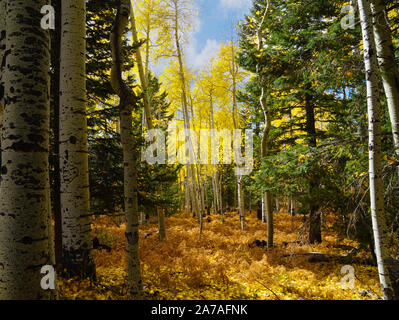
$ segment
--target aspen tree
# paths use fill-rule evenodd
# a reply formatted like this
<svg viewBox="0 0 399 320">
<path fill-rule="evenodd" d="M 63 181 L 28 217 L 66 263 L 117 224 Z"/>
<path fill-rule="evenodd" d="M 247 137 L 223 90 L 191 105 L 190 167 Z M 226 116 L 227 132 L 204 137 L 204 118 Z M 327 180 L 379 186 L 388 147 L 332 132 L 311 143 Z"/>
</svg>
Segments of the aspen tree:
<svg viewBox="0 0 399 320">
<path fill-rule="evenodd" d="M 6 40 L 6 21 L 5 17 L 6 11 L 6 0 L 0 0 L 0 163 L 1 161 L 1 139 L 2 121 L 2 117 L 4 105 L 4 77 L 3 77 L 5 65 L 5 61 L 4 56 L 5 58 Z"/>
<path fill-rule="evenodd" d="M 190 126 L 188 104 L 187 86 L 183 60 L 183 53 L 181 49 L 180 28 L 180 23 L 179 19 L 182 19 L 180 7 L 184 5 L 184 1 L 180 0 L 170 0 L 172 9 L 173 29 L 176 51 L 176 55 L 179 68 L 179 75 L 181 83 L 182 105 L 184 122 L 185 134 L 186 158 L 188 158 L 188 163 L 187 167 L 188 177 L 191 182 L 191 192 L 193 200 L 192 203 L 196 214 L 200 216 L 200 207 L 198 194 L 198 186 L 196 182 L 194 166 L 194 159 L 188 150 L 195 150 L 192 146 L 192 141 L 190 135 Z"/>
<path fill-rule="evenodd" d="M 122 77 L 123 67 L 122 44 L 125 28 L 127 27 L 131 9 L 130 0 L 121 0 L 118 7 L 113 30 L 110 38 L 111 44 L 112 59 L 111 84 L 115 92 L 120 98 L 119 106 L 120 112 L 120 125 L 124 164 L 124 200 L 126 220 L 126 256 L 128 268 L 128 283 L 130 296 L 133 298 L 141 298 L 142 292 L 142 284 L 140 268 L 139 249 L 138 245 L 139 235 L 138 224 L 139 226 L 138 215 L 139 215 L 138 204 L 137 173 L 137 152 L 134 145 L 133 125 L 132 124 L 133 120 L 132 115 L 133 107 L 137 107 L 137 98 L 134 92 L 124 81 Z"/>
<path fill-rule="evenodd" d="M 86 5 L 85 0 L 62 0 L 61 35 L 60 80 L 60 162 L 61 188 L 61 204 L 63 239 L 63 266 L 66 270 L 68 276 L 90 277 L 95 278 L 95 267 L 93 257 L 89 192 L 88 157 L 87 123 L 86 116 L 86 72 L 85 61 L 86 43 L 85 39 Z"/>
<path fill-rule="evenodd" d="M 370 1 L 373 20 L 373 28 L 375 41 L 376 45 L 377 59 L 381 73 L 382 81 L 387 101 L 393 136 L 394 145 L 396 154 L 399 155 L 399 70 L 396 60 L 391 31 L 385 11 L 385 1 L 379 0 Z"/>
<path fill-rule="evenodd" d="M 268 155 L 268 143 L 269 135 L 271 127 L 271 119 L 269 110 L 267 104 L 266 87 L 265 81 L 262 76 L 263 75 L 258 74 L 259 77 L 262 84 L 262 91 L 260 99 L 260 103 L 264 116 L 264 129 L 262 138 L 261 143 L 261 157 L 264 158 Z M 267 244 L 268 248 L 273 247 L 273 236 L 274 232 L 273 223 L 273 215 L 271 194 L 270 191 L 265 191 L 262 196 L 262 218 L 263 222 L 267 221 Z M 263 50 L 263 25 L 266 18 L 270 10 L 270 1 L 267 1 L 266 7 L 261 21 L 259 24 L 257 31 L 258 47 L 258 51 Z M 259 74 L 259 66 L 257 66 L 257 71 Z"/>
<path fill-rule="evenodd" d="M 50 84 L 49 72 L 50 68 L 50 32 L 41 28 L 41 9 L 47 2 L 43 0 L 9 1 L 1 0 L 0 5 L 1 30 L 0 51 L 7 50 L 7 57 L 2 62 L 3 67 L 2 80 L 4 91 L 4 110 L 3 115 L 0 213 L 0 299 L 56 299 L 57 290 L 43 290 L 40 284 L 42 276 L 41 270 L 44 265 L 54 265 L 54 253 L 50 214 L 49 165 L 48 158 L 49 154 L 50 106 L 49 96 Z"/>
<path fill-rule="evenodd" d="M 370 196 L 371 214 L 377 262 L 380 282 L 384 299 L 389 300 L 393 299 L 393 290 L 391 280 L 389 276 L 387 261 L 389 258 L 389 252 L 387 243 L 387 232 L 384 208 L 384 193 L 382 177 L 381 138 L 381 108 L 379 100 L 378 71 L 378 66 L 371 20 L 370 0 L 358 0 L 358 4 L 360 16 L 362 32 L 365 70 L 366 74 L 367 98 L 369 128 L 369 167 L 370 189 Z"/>
</svg>

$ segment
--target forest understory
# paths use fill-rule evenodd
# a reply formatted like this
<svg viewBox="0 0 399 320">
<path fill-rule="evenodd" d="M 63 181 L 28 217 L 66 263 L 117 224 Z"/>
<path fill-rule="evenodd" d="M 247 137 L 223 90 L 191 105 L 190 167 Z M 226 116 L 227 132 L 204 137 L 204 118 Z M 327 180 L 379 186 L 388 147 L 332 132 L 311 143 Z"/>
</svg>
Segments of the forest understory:
<svg viewBox="0 0 399 320">
<path fill-rule="evenodd" d="M 239 229 L 239 216 L 234 212 L 227 215 L 223 224 L 219 215 L 212 215 L 204 219 L 204 230 L 200 241 L 198 237 L 199 228 L 196 219 L 185 214 L 179 214 L 166 219 L 167 238 L 163 242 L 159 241 L 157 232 L 158 226 L 155 219 L 140 227 L 140 253 L 144 294 L 144 299 L 155 300 L 317 300 L 368 300 L 379 299 L 381 295 L 377 267 L 364 264 L 352 263 L 355 273 L 354 287 L 345 289 L 340 283 L 347 273 L 341 273 L 342 261 L 332 260 L 328 262 L 313 262 L 308 254 L 314 252 L 337 256 L 342 256 L 349 253 L 351 248 L 357 248 L 359 243 L 346 239 L 338 239 L 336 233 L 328 231 L 333 222 L 332 217 L 326 217 L 323 244 L 310 245 L 306 243 L 303 215 L 292 216 L 285 213 L 275 214 L 275 247 L 268 251 L 264 246 L 266 225 L 259 222 L 255 213 L 247 211 L 246 232 Z M 104 216 L 94 220 L 94 232 L 100 243 L 110 246 L 112 251 L 95 250 L 95 261 L 97 268 L 97 280 L 59 279 L 59 298 L 71 300 L 124 300 L 128 298 L 126 272 L 124 224 L 118 225 L 117 218 Z M 367 253 L 358 253 L 359 260 L 370 258 Z"/>
</svg>

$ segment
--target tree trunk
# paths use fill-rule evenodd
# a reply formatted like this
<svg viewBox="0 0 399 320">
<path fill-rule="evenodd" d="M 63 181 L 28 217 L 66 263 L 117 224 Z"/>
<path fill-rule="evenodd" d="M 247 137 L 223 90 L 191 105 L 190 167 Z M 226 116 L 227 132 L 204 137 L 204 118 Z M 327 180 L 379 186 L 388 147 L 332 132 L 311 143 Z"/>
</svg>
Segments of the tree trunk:
<svg viewBox="0 0 399 320">
<path fill-rule="evenodd" d="M 136 56 L 136 61 L 139 73 L 139 77 L 142 89 L 143 95 L 144 108 L 147 127 L 149 131 L 153 129 L 153 125 L 151 111 L 151 107 L 148 92 L 148 80 L 146 77 L 146 72 L 144 68 L 140 48 L 137 48 L 135 56 Z M 134 44 L 139 42 L 136 26 L 134 11 L 132 7 L 130 16 L 131 20 L 131 27 Z M 148 69 L 148 63 L 146 67 Z"/>
<path fill-rule="evenodd" d="M 319 185 L 318 169 L 314 167 L 309 183 L 309 192 L 311 201 L 310 206 L 309 231 L 309 241 L 311 244 L 316 243 L 322 243 L 321 228 L 321 220 L 317 198 L 317 194 Z M 309 147 L 316 148 L 317 146 L 315 119 L 314 107 L 312 104 L 312 96 L 306 93 L 305 98 L 306 120 L 306 130 L 308 137 L 308 143 Z"/>
<path fill-rule="evenodd" d="M 244 231 L 245 229 L 245 221 L 244 202 L 244 197 L 242 185 L 243 183 L 243 179 L 241 175 L 238 175 L 237 178 L 237 194 L 239 213 L 241 225 L 241 230 Z"/>
<path fill-rule="evenodd" d="M 381 107 L 379 102 L 378 69 L 374 38 L 371 22 L 370 3 L 368 0 L 358 0 L 363 39 L 365 69 L 366 75 L 367 99 L 369 126 L 369 165 L 370 187 L 370 197 L 371 213 L 378 269 L 380 282 L 383 294 L 385 300 L 392 300 L 394 296 L 391 280 L 388 273 L 387 259 L 389 259 L 389 251 L 387 245 L 387 233 L 384 208 L 384 193 L 382 177 L 381 137 Z"/>
<path fill-rule="evenodd" d="M 233 105 L 232 103 L 233 108 L 232 112 L 233 116 L 234 129 L 238 129 L 239 123 L 237 116 L 237 109 L 238 109 L 236 93 L 237 88 L 236 77 L 237 70 L 235 62 L 236 57 L 235 54 L 234 44 L 235 43 L 231 42 L 231 47 L 232 49 L 231 54 L 232 63 L 231 74 L 233 82 L 233 89 L 232 93 L 233 99 Z M 241 228 L 244 232 L 245 228 L 245 214 L 244 191 L 244 187 L 243 189 L 244 182 L 242 177 L 243 176 L 239 175 L 236 177 L 237 181 L 237 194 L 238 210 L 240 218 L 241 224 Z"/>
<path fill-rule="evenodd" d="M 137 151 L 134 146 L 134 139 L 132 121 L 132 104 L 128 101 L 121 101 L 120 106 L 121 132 L 121 137 L 123 148 L 124 170 L 124 201 L 126 220 L 126 229 L 125 233 L 126 237 L 126 256 L 128 267 L 129 291 L 132 298 L 138 298 L 141 294 L 141 280 L 138 239 L 139 241 L 138 218 L 137 168 L 136 167 L 137 163 L 136 156 Z"/>
<path fill-rule="evenodd" d="M 137 178 L 137 151 L 134 144 L 132 117 L 133 106 L 137 106 L 137 98 L 134 92 L 122 79 L 123 66 L 122 45 L 122 39 L 130 14 L 131 5 L 129 0 L 121 0 L 118 7 L 113 30 L 110 37 L 112 57 L 111 84 L 115 92 L 120 98 L 120 105 L 121 141 L 122 141 L 124 165 L 124 201 L 126 220 L 126 257 L 128 268 L 128 281 L 129 291 L 131 298 L 141 298 L 142 294 L 142 285 L 139 254 L 138 201 Z"/>
<path fill-rule="evenodd" d="M 4 77 L 5 61 L 6 39 L 6 0 L 0 0 L 0 164 L 1 162 L 1 134 L 3 125 L 2 124 L 4 104 Z"/>
<path fill-rule="evenodd" d="M 179 28 L 179 16 L 178 3 L 177 0 L 174 4 L 174 35 L 175 39 L 176 51 L 179 67 L 179 74 L 181 83 L 182 97 L 182 105 L 184 122 L 185 136 L 186 157 L 188 162 L 187 167 L 188 180 L 189 180 L 191 184 L 192 202 L 194 211 L 198 216 L 200 213 L 200 208 L 198 200 L 198 188 L 196 184 L 195 172 L 193 163 L 194 161 L 191 156 L 189 150 L 194 150 L 191 139 L 190 134 L 190 127 L 188 105 L 188 99 L 186 89 L 186 82 L 183 61 L 183 55 L 180 47 Z"/>
<path fill-rule="evenodd" d="M 165 219 L 164 210 L 163 208 L 158 206 L 157 209 L 158 217 L 158 221 L 159 227 L 158 225 L 159 235 L 159 240 L 162 242 L 166 237 Z"/>
<path fill-rule="evenodd" d="M 85 33 L 85 26 L 86 20 L 84 0 L 63 0 L 62 5 L 61 28 L 62 28 L 61 39 L 60 82 L 60 162 L 61 184 L 61 203 L 63 238 L 63 266 L 68 277 L 78 276 L 82 278 L 90 277 L 95 279 L 95 265 L 93 261 L 90 207 L 89 199 L 88 150 L 86 111 L 86 106 Z"/>
<path fill-rule="evenodd" d="M 40 285 L 42 276 L 41 268 L 46 265 L 54 265 L 54 257 L 50 215 L 49 182 L 49 149 L 50 111 L 49 107 L 50 85 L 49 71 L 50 67 L 50 41 L 49 32 L 41 28 L 41 9 L 47 2 L 43 0 L 6 1 L 7 10 L 4 12 L 4 0 L 0 4 L 3 25 L 5 19 L 7 34 L 5 45 L 8 53 L 3 76 L 5 98 L 3 118 L 2 146 L 3 152 L 2 156 L 0 204 L 0 299 L 56 299 L 56 290 L 43 290 Z"/>
<path fill-rule="evenodd" d="M 262 221 L 267 223 L 267 240 L 268 248 L 272 248 L 273 246 L 274 231 L 273 224 L 273 212 L 271 203 L 272 203 L 271 195 L 270 191 L 264 191 L 262 199 L 262 210 L 263 208 L 262 217 Z M 266 96 L 265 88 L 262 88 L 262 92 L 261 96 L 260 101 L 264 115 L 265 122 L 265 126 L 262 138 L 261 145 L 261 157 L 264 158 L 268 155 L 268 143 L 269 135 L 271 127 L 271 121 L 270 112 L 267 106 L 266 101 L 267 97 Z"/>
<path fill-rule="evenodd" d="M 57 268 L 57 270 L 61 270 L 62 266 L 62 225 L 61 202 L 59 149 L 59 130 L 60 108 L 60 52 L 61 30 L 61 0 L 53 0 L 53 6 L 56 13 L 55 29 L 53 33 L 52 50 L 51 49 L 52 59 L 53 76 L 52 81 L 52 92 L 53 114 L 52 128 L 54 139 L 53 146 L 54 144 L 54 153 L 52 166 L 53 168 L 53 180 L 52 193 L 54 221 L 55 237 L 55 257 Z"/>
<path fill-rule="evenodd" d="M 375 0 L 370 1 L 373 20 L 373 28 L 376 46 L 377 58 L 382 77 L 382 81 L 387 101 L 394 142 L 395 151 L 398 156 L 399 154 L 399 70 L 397 65 L 391 31 L 385 11 L 385 5 L 383 0 Z"/>
</svg>

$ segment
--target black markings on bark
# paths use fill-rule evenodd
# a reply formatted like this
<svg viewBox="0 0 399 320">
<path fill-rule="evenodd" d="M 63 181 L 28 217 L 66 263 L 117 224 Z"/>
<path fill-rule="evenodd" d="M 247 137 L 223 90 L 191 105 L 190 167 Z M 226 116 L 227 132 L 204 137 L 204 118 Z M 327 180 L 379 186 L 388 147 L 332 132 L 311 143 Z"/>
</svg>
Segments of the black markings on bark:
<svg viewBox="0 0 399 320">
<path fill-rule="evenodd" d="M 139 239 L 138 233 L 139 232 L 135 231 L 132 233 L 133 232 L 127 233 L 125 233 L 126 238 L 128 243 L 131 245 L 135 245 L 137 244 Z"/>
<path fill-rule="evenodd" d="M 38 144 L 34 143 L 28 143 L 21 141 L 13 143 L 11 146 L 10 146 L 4 149 L 7 150 L 12 150 L 16 152 L 47 152 L 47 150 Z"/>
<path fill-rule="evenodd" d="M 40 143 L 44 142 L 44 139 L 42 135 L 30 134 L 28 136 L 29 140 L 33 142 Z"/>
<path fill-rule="evenodd" d="M 71 136 L 69 139 L 69 142 L 72 144 L 76 144 L 77 142 L 77 138 L 75 136 Z"/>
</svg>

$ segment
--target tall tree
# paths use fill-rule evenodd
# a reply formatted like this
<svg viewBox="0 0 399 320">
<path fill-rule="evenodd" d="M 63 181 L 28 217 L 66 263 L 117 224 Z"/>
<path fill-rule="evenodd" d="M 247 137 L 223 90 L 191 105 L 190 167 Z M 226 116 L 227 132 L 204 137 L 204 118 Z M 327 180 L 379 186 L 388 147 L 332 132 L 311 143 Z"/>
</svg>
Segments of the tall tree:
<svg viewBox="0 0 399 320">
<path fill-rule="evenodd" d="M 152 118 L 150 101 L 148 91 L 148 75 L 146 71 L 148 67 L 148 63 L 144 66 L 143 62 L 140 48 L 137 47 L 135 57 L 136 55 L 136 63 L 138 68 L 140 81 L 141 86 L 143 94 L 144 113 L 145 115 L 146 123 L 148 130 L 152 130 L 154 128 Z M 139 42 L 138 33 L 136 27 L 136 22 L 133 7 L 131 10 L 131 30 L 134 43 L 138 44 Z M 145 40 L 148 41 L 148 39 Z"/>
<path fill-rule="evenodd" d="M 62 224 L 61 205 L 60 182 L 59 144 L 59 123 L 60 101 L 60 61 L 61 21 L 61 0 L 53 0 L 52 3 L 56 13 L 55 20 L 55 29 L 52 34 L 51 50 L 52 70 L 51 84 L 52 110 L 52 117 L 50 123 L 52 131 L 53 140 L 52 147 L 52 153 L 50 156 L 50 177 L 52 189 L 52 196 L 51 196 L 54 220 L 55 248 L 55 255 L 56 263 L 58 268 L 62 268 Z"/>
<path fill-rule="evenodd" d="M 384 299 L 389 300 L 393 299 L 394 293 L 391 280 L 389 276 L 389 267 L 386 260 L 389 258 L 387 231 L 384 208 L 384 193 L 382 177 L 381 135 L 381 108 L 379 100 L 378 65 L 371 19 L 370 0 L 358 0 L 358 4 L 363 38 L 365 73 L 366 71 L 367 100 L 369 125 L 369 168 L 370 190 L 370 198 L 371 212 L 374 236 L 375 248 L 380 282 Z"/>
<path fill-rule="evenodd" d="M 261 143 L 261 157 L 264 158 L 268 155 L 268 145 L 269 135 L 272 123 L 271 118 L 271 113 L 268 107 L 267 102 L 267 87 L 266 80 L 262 75 L 260 68 L 258 63 L 256 70 L 261 83 L 261 92 L 260 103 L 264 116 L 264 129 L 262 138 Z M 273 222 L 273 215 L 271 194 L 269 190 L 266 190 L 262 196 L 262 215 L 263 221 L 266 217 L 267 225 L 267 244 L 268 248 L 273 247 L 273 237 L 274 233 Z M 257 48 L 260 53 L 264 50 L 263 33 L 265 19 L 269 12 L 270 8 L 270 0 L 268 0 L 264 9 L 263 16 L 261 20 L 257 29 Z"/>
<path fill-rule="evenodd" d="M 124 164 L 124 200 L 126 220 L 126 256 L 128 268 L 128 280 L 129 292 L 132 298 L 140 298 L 142 289 L 140 268 L 139 249 L 138 243 L 139 237 L 139 231 L 138 229 L 139 223 L 137 177 L 137 152 L 134 143 L 134 139 L 132 121 L 132 117 L 133 107 L 137 107 L 137 98 L 133 90 L 124 81 L 122 77 L 123 67 L 122 40 L 126 28 L 128 24 L 131 8 L 130 0 L 120 0 L 118 7 L 113 30 L 110 37 L 113 63 L 111 73 L 111 84 L 115 92 L 120 98 L 119 106 L 120 110 L 120 125 Z"/>
<path fill-rule="evenodd" d="M 2 117 L 4 105 L 4 81 L 3 76 L 5 65 L 5 61 L 4 56 L 5 58 L 6 40 L 6 22 L 5 18 L 6 10 L 6 0 L 0 0 L 0 132 L 1 134 L 2 126 Z M 1 136 L 0 138 L 0 163 L 1 161 Z"/>
<path fill-rule="evenodd" d="M 377 59 L 381 73 L 382 81 L 387 101 L 393 136 L 394 145 L 396 154 L 399 155 L 399 70 L 395 55 L 395 51 L 392 38 L 392 34 L 385 9 L 385 5 L 386 1 L 378 0 L 374 0 L 370 2 L 371 4 L 371 9 L 373 20 L 373 28 L 376 47 Z"/>
<path fill-rule="evenodd" d="M 193 208 L 198 218 L 201 216 L 199 198 L 199 187 L 196 180 L 196 175 L 194 167 L 195 157 L 190 150 L 194 150 L 192 138 L 190 132 L 190 116 L 188 107 L 189 105 L 187 89 L 188 86 L 186 76 L 184 64 L 184 59 L 182 47 L 181 33 L 185 23 L 188 23 L 184 20 L 192 15 L 192 4 L 191 0 L 167 0 L 170 8 L 172 30 L 175 44 L 175 56 L 176 56 L 179 68 L 179 76 L 181 88 L 181 96 L 185 133 L 186 158 L 188 162 L 187 167 L 188 177 L 191 182 L 191 191 L 193 202 Z"/>
<path fill-rule="evenodd" d="M 0 205 L 0 299 L 51 299 L 56 297 L 56 290 L 43 290 L 40 285 L 42 275 L 41 268 L 46 265 L 54 265 L 54 257 L 51 225 L 49 187 L 49 125 L 50 113 L 49 109 L 50 83 L 49 73 L 50 67 L 50 42 L 49 31 L 41 28 L 41 9 L 47 2 L 43 0 L 27 1 L 1 1 L 1 15 L 5 14 L 6 28 L 6 45 L 7 57 L 3 76 L 5 97 L 4 103 L 2 142 L 2 155 Z M 8 9 L 4 12 L 4 2 Z"/>
<path fill-rule="evenodd" d="M 86 2 L 82 0 L 62 0 L 61 35 L 60 90 L 60 163 L 61 185 L 61 203 L 63 238 L 63 266 L 66 270 L 68 276 L 90 277 L 95 278 L 95 266 L 93 258 L 93 254 L 89 197 L 88 152 L 86 109 L 86 79 L 85 56 L 86 48 L 85 44 Z"/>
</svg>

